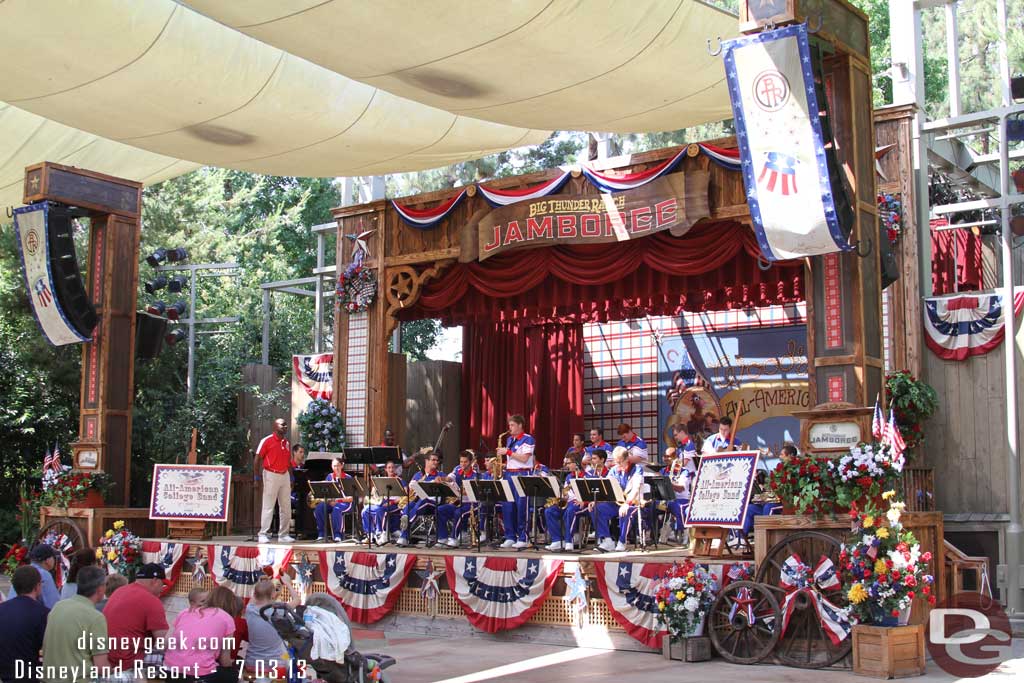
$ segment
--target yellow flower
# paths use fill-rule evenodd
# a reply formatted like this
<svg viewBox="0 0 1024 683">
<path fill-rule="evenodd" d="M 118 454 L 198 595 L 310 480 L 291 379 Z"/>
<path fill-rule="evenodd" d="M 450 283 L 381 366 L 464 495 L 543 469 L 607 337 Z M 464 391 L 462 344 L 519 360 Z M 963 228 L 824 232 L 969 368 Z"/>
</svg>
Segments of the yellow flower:
<svg viewBox="0 0 1024 683">
<path fill-rule="evenodd" d="M 96 558 L 98 559 L 102 559 L 103 557 L 103 553 L 102 549 L 98 548 L 97 547 L 96 554 Z"/>
<path fill-rule="evenodd" d="M 682 591 L 677 591 L 675 595 L 676 599 L 679 600 L 684 600 L 685 598 L 685 593 Z"/>
<path fill-rule="evenodd" d="M 884 492 L 882 495 L 883 500 L 888 500 L 895 496 L 895 490 L 891 490 Z"/>
<path fill-rule="evenodd" d="M 862 524 L 863 528 L 870 528 L 874 526 L 875 522 L 873 515 L 866 515 L 863 519 Z"/>
<path fill-rule="evenodd" d="M 875 561 L 874 568 L 874 572 L 879 575 L 886 574 L 888 570 L 887 566 L 884 560 L 879 559 Z"/>
<path fill-rule="evenodd" d="M 125 523 L 123 520 L 119 520 L 114 522 L 113 526 L 114 530 L 118 530 L 122 529 L 125 525 Z"/>
<path fill-rule="evenodd" d="M 859 604 L 869 597 L 867 592 L 861 583 L 854 583 L 848 591 L 848 599 L 854 604 Z"/>
<path fill-rule="evenodd" d="M 880 539 L 885 539 L 889 538 L 889 532 L 887 528 L 883 527 L 879 527 L 876 531 L 876 536 Z"/>
<path fill-rule="evenodd" d="M 664 611 L 666 606 L 664 602 L 659 602 L 658 605 L 659 611 Z"/>
<path fill-rule="evenodd" d="M 112 550 L 107 552 L 107 559 L 110 561 L 115 561 L 117 558 L 117 553 Z"/>
<path fill-rule="evenodd" d="M 113 536 L 114 532 L 111 530 L 107 530 L 105 534 L 106 538 L 110 538 Z"/>
</svg>

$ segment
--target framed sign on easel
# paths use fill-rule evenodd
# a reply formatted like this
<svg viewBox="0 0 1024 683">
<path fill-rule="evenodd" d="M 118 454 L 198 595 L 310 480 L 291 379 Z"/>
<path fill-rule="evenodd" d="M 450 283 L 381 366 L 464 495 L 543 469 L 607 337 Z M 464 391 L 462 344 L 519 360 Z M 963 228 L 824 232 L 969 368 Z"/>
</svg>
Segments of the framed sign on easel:
<svg viewBox="0 0 1024 683">
<path fill-rule="evenodd" d="M 730 531 L 743 528 L 756 472 L 759 455 L 758 451 L 737 451 L 704 456 L 701 460 L 690 501 L 685 526 L 691 530 L 691 537 L 695 539 L 694 553 L 701 555 L 719 556 L 728 551 L 727 538 Z"/>
</svg>

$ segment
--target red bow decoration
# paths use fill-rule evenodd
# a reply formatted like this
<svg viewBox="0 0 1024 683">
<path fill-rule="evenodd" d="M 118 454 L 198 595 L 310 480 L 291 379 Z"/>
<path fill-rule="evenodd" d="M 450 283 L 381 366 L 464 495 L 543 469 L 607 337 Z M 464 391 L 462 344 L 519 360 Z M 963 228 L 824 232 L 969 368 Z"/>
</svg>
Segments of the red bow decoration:
<svg viewBox="0 0 1024 683">
<path fill-rule="evenodd" d="M 780 637 L 785 635 L 789 622 L 796 605 L 796 598 L 802 594 L 811 602 L 825 632 L 833 643 L 837 645 L 850 635 L 851 627 L 848 618 L 842 610 L 825 598 L 823 592 L 838 591 L 841 587 L 833 562 L 823 555 L 813 570 L 807 565 L 803 563 L 797 554 L 793 554 L 784 563 L 781 569 L 780 586 L 788 592 L 782 606 L 782 620 Z"/>
</svg>

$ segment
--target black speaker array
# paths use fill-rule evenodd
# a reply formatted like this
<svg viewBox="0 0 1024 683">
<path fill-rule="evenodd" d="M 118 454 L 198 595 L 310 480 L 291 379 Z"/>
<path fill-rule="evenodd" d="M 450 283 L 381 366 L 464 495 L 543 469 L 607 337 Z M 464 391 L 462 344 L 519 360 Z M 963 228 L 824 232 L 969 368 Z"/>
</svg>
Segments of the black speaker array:
<svg viewBox="0 0 1024 683">
<path fill-rule="evenodd" d="M 68 321 L 82 336 L 90 337 L 98 321 L 96 310 L 88 295 L 80 270 L 75 249 L 72 221 L 74 213 L 69 207 L 57 204 L 51 204 L 48 213 L 47 225 L 50 265 L 55 288 L 55 295 Z"/>
<path fill-rule="evenodd" d="M 153 359 L 159 355 L 163 347 L 167 325 L 167 321 L 165 317 L 153 315 L 143 311 L 136 311 L 136 356 L 141 359 Z"/>
</svg>

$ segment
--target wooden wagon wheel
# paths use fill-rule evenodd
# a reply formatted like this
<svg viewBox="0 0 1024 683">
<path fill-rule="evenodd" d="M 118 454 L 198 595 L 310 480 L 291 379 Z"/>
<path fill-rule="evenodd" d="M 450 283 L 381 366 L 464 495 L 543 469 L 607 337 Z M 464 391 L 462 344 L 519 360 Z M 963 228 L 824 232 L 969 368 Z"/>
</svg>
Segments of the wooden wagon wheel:
<svg viewBox="0 0 1024 683">
<path fill-rule="evenodd" d="M 47 543 L 53 546 L 61 553 L 63 558 L 55 567 L 61 578 L 60 584 L 63 585 L 65 573 L 71 562 L 73 555 L 78 551 L 87 547 L 84 534 L 79 526 L 70 519 L 64 518 L 51 521 L 40 530 L 38 537 L 40 543 Z"/>
<path fill-rule="evenodd" d="M 764 585 L 748 581 L 738 581 L 729 584 L 719 594 L 711 608 L 708 621 L 710 638 L 715 648 L 723 658 L 731 662 L 741 664 L 754 664 L 769 656 L 779 639 L 777 627 L 781 613 L 778 602 L 770 589 Z"/>
<path fill-rule="evenodd" d="M 849 655 L 852 647 L 852 637 L 847 637 L 837 645 L 832 642 L 821 623 L 812 601 L 804 594 L 800 594 L 793 600 L 793 609 L 785 634 L 779 637 L 774 654 L 784 664 L 800 668 L 820 668 L 834 665 Z M 813 531 L 802 531 L 790 535 L 769 549 L 757 572 L 756 580 L 777 594 L 779 605 L 783 603 L 785 592 L 781 587 L 781 567 L 791 555 L 798 555 L 804 563 L 813 567 L 824 557 L 829 558 L 838 569 L 841 541 L 824 533 Z M 841 590 L 827 594 L 829 601 L 841 608 L 847 606 L 847 599 Z"/>
<path fill-rule="evenodd" d="M 388 270 L 388 280 L 386 290 L 386 297 L 392 307 L 399 308 L 412 304 L 418 297 L 421 284 L 419 275 L 414 268 L 403 266 Z"/>
</svg>

